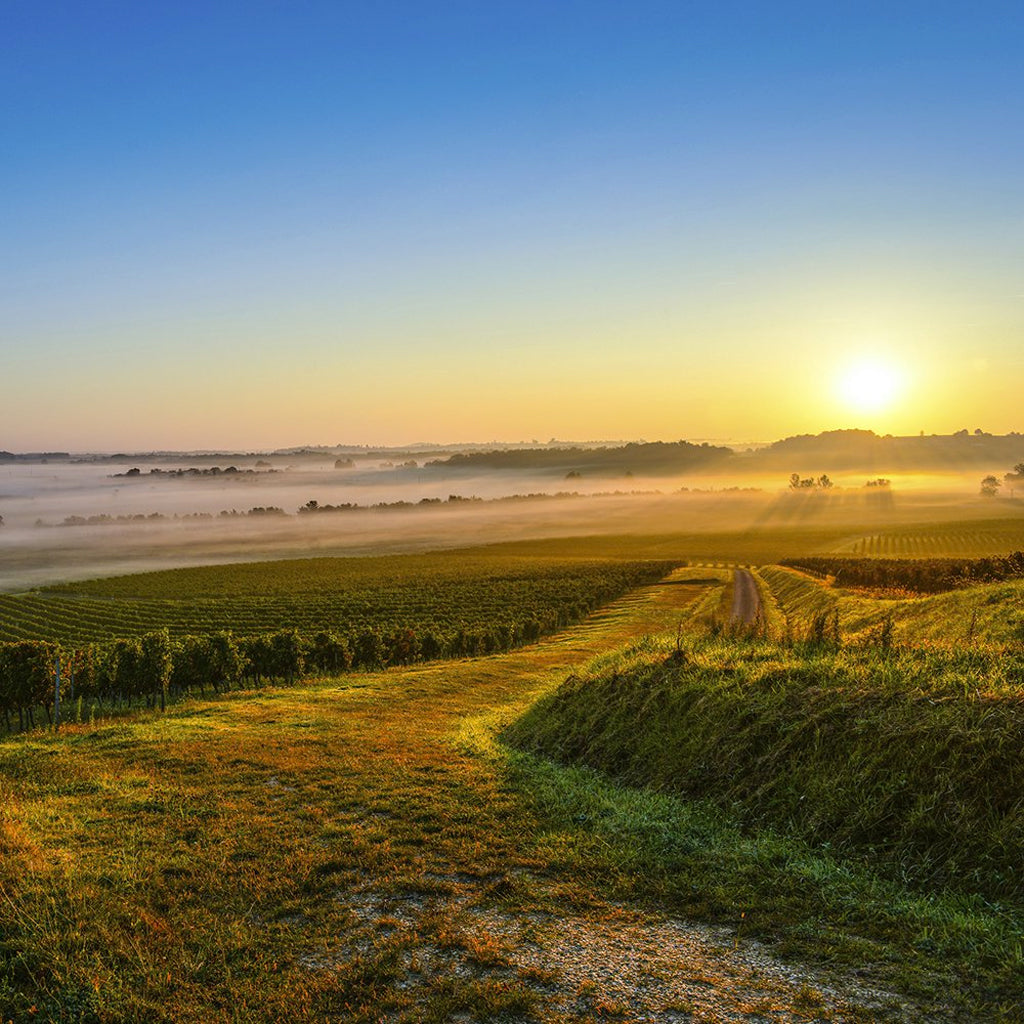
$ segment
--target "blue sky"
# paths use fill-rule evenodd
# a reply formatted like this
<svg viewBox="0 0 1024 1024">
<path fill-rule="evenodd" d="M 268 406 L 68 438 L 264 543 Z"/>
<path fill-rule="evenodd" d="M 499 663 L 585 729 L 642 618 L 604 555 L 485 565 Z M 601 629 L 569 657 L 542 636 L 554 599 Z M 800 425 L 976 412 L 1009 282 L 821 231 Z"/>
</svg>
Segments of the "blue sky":
<svg viewBox="0 0 1024 1024">
<path fill-rule="evenodd" d="M 892 432 L 1023 429 L 1012 382 L 1024 369 L 1024 10 L 1013 4 L 436 3 L 54 4 L 43 1 L 0 7 L 0 351 L 6 395 L 0 411 L 0 448 L 127 448 L 538 437 L 762 437 L 855 424 Z M 845 366 L 864 358 L 887 364 L 903 383 L 888 408 L 853 408 L 836 398 Z"/>
</svg>

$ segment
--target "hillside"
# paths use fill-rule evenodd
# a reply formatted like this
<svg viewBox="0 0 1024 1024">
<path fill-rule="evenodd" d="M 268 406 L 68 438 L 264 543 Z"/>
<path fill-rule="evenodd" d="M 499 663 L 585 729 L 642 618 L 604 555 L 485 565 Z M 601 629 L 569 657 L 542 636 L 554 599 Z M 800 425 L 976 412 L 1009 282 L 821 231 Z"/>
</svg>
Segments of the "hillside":
<svg viewBox="0 0 1024 1024">
<path fill-rule="evenodd" d="M 918 894 L 818 847 L 765 827 L 752 835 L 714 804 L 619 786 L 599 776 L 505 749 L 494 734 L 567 679 L 626 679 L 643 660 L 661 664 L 673 645 L 654 643 L 716 599 L 715 572 L 686 569 L 663 584 L 641 588 L 574 629 L 513 654 L 358 674 L 186 702 L 159 712 L 69 726 L 0 742 L 0 891 L 11 909 L 0 937 L 0 1001 L 15 1024 L 41 1019 L 81 1024 L 371 1021 L 540 1020 L 562 1024 L 675 1015 L 748 1020 L 769 1010 L 774 1021 L 992 1019 L 1024 994 L 1019 962 L 1005 955 L 1017 933 L 1015 911 L 933 892 Z"/>
</svg>

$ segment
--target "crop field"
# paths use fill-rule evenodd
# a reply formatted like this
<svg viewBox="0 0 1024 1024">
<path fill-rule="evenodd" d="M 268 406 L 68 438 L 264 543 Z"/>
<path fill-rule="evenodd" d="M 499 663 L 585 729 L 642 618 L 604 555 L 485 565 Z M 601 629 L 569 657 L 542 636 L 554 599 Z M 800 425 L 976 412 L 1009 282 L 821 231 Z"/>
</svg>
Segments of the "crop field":
<svg viewBox="0 0 1024 1024">
<path fill-rule="evenodd" d="M 65 719 L 60 731 L 26 728 L 0 740 L 0 1006 L 16 1024 L 38 1019 L 94 1024 L 305 1021 L 552 1021 L 655 1019 L 669 1007 L 683 1019 L 1010 1022 L 1024 997 L 1019 766 L 1024 580 L 1005 580 L 922 597 L 886 597 L 850 591 L 765 558 L 753 572 L 766 609 L 752 628 L 728 624 L 733 568 L 781 535 L 780 555 L 821 552 L 830 537 L 776 532 L 739 537 L 733 559 L 722 539 L 687 549 L 676 535 L 525 542 L 430 555 L 269 562 L 150 573 L 70 584 L 0 599 L 1 622 L 64 643 L 170 631 L 170 648 L 187 649 L 186 633 L 386 629 L 402 622 L 444 630 L 530 620 L 552 631 L 535 642 L 447 661 L 382 661 L 352 673 L 275 676 L 210 695 L 186 685 L 163 712 L 154 701 Z M 621 949 L 657 964 L 658 979 L 633 977 Z"/>
<path fill-rule="evenodd" d="M 1024 549 L 1024 517 L 984 519 L 975 521 L 923 524 L 907 527 L 893 527 L 844 540 L 831 548 L 829 553 L 860 557 L 934 558 L 939 557 L 976 557 L 1007 554 L 1012 551 Z"/>
<path fill-rule="evenodd" d="M 0 642 L 29 639 L 81 643 L 135 636 L 165 628 L 174 636 L 209 633 L 224 630 L 245 636 L 293 628 L 305 633 L 326 629 L 349 635 L 361 630 L 428 629 L 443 633 L 534 621 L 545 631 L 563 625 L 639 584 L 659 578 L 672 568 L 672 563 L 515 557 L 489 557 L 446 554 L 399 557 L 304 559 L 164 571 L 63 585 L 24 595 L 0 595 Z"/>
<path fill-rule="evenodd" d="M 974 558 L 1005 555 L 1024 549 L 1024 517 L 947 518 L 909 524 L 888 521 L 869 530 L 855 521 L 785 524 L 759 521 L 742 530 L 629 534 L 602 534 L 549 539 L 501 542 L 481 551 L 529 556 L 688 560 L 694 562 L 769 565 L 785 560 L 816 556 L 920 558 Z"/>
<path fill-rule="evenodd" d="M 851 540 L 850 526 L 771 526 L 770 528 L 754 527 L 744 531 L 655 533 L 647 534 L 599 534 L 550 539 L 501 542 L 486 550 L 507 555 L 616 559 L 665 559 L 715 564 L 769 564 L 784 558 L 831 552 L 833 548 Z"/>
<path fill-rule="evenodd" d="M 867 558 L 810 556 L 785 560 L 783 564 L 822 577 L 830 577 L 836 585 L 913 593 L 937 593 L 974 585 L 1024 578 L 1024 552 L 1017 551 L 1007 556 L 993 556 L 973 559 L 957 558 Z"/>
</svg>

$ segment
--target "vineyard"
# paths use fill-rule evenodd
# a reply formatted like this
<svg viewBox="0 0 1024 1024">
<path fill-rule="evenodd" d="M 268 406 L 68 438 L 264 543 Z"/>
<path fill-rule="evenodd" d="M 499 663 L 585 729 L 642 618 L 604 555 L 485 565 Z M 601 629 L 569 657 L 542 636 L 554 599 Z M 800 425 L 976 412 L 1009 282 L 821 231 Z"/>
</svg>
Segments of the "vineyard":
<svg viewBox="0 0 1024 1024">
<path fill-rule="evenodd" d="M 0 717 L 7 729 L 35 724 L 36 708 L 51 717 L 58 666 L 69 686 L 67 699 L 80 701 L 161 704 L 171 694 L 294 679 L 308 673 L 328 673 L 506 651 L 572 623 L 637 586 L 655 582 L 674 567 L 668 562 L 590 562 L 418 555 L 404 559 L 318 559 L 177 570 L 68 585 L 24 596 L 0 596 Z M 192 594 L 191 599 L 155 595 Z M 240 596 L 248 585 L 257 595 Z"/>
<path fill-rule="evenodd" d="M 393 557 L 303 559 L 174 570 L 62 585 L 24 595 L 0 595 L 0 641 L 31 639 L 74 644 L 103 641 L 167 629 L 172 636 L 229 631 L 239 636 L 294 628 L 306 634 L 324 629 L 349 634 L 364 630 L 429 629 L 445 634 L 538 622 L 542 633 L 579 619 L 583 614 L 632 588 L 665 575 L 674 563 L 564 560 L 540 558 L 471 556 L 459 554 Z"/>
<path fill-rule="evenodd" d="M 782 560 L 782 565 L 802 570 L 820 577 L 830 577 L 837 586 L 900 590 L 922 593 L 937 593 L 954 589 L 1024 577 L 1024 552 L 1019 551 L 1009 555 L 972 559 L 939 558 L 903 559 L 879 559 L 815 556 Z"/>
<path fill-rule="evenodd" d="M 923 524 L 911 527 L 887 529 L 883 532 L 856 537 L 832 548 L 832 554 L 855 557 L 898 558 L 978 557 L 1002 554 L 1024 548 L 1024 517 L 988 519 L 982 521 Z"/>
</svg>

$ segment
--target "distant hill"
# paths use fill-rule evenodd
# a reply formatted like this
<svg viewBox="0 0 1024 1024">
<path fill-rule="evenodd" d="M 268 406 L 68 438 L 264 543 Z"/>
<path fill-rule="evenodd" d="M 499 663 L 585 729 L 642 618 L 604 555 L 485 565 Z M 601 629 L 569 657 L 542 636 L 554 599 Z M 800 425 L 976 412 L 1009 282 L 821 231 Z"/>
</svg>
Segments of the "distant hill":
<svg viewBox="0 0 1024 1024">
<path fill-rule="evenodd" d="M 623 476 L 628 473 L 639 476 L 664 476 L 705 471 L 744 473 L 764 472 L 816 472 L 863 471 L 870 474 L 927 471 L 1009 468 L 1024 461 L 1024 435 L 1017 433 L 1002 435 L 963 431 L 949 435 L 905 436 L 879 435 L 869 430 L 848 429 L 787 437 L 759 449 L 739 453 L 728 447 L 682 441 L 625 444 L 621 446 L 508 449 L 460 453 L 425 464 L 447 470 L 492 471 L 578 472 L 583 475 Z"/>
<path fill-rule="evenodd" d="M 678 441 L 629 443 L 621 446 L 588 448 L 578 447 L 555 448 L 503 449 L 455 454 L 446 459 L 429 461 L 425 466 L 452 470 L 511 470 L 591 474 L 608 476 L 641 475 L 668 475 L 728 465 L 735 456 L 731 448 Z"/>
<path fill-rule="evenodd" d="M 898 472 L 976 469 L 1004 466 L 1008 469 L 1024 459 L 1024 435 L 1015 432 L 1005 435 L 995 435 L 977 431 L 970 433 L 966 429 L 950 435 L 920 435 L 906 436 L 878 435 L 869 430 L 833 430 L 814 435 L 797 435 L 780 440 L 750 455 L 747 460 L 749 466 L 802 472 L 811 469 L 831 472 L 856 469 L 871 472 Z"/>
<path fill-rule="evenodd" d="M 420 468 L 464 474 L 501 470 L 566 475 L 573 473 L 602 477 L 667 476 L 704 472 L 756 473 L 832 473 L 856 470 L 876 475 L 920 471 L 1007 471 L 1024 461 L 1024 434 L 1015 431 L 1005 435 L 963 430 L 947 435 L 881 436 L 869 430 L 843 429 L 787 437 L 764 446 L 739 451 L 725 445 L 681 440 L 673 442 L 542 443 L 527 447 L 523 444 L 447 447 L 430 449 L 423 445 L 400 448 L 375 447 L 309 446 L 274 451 L 273 456 L 294 459 L 324 459 L 350 453 L 367 458 L 378 457 L 395 461 L 434 455 Z M 147 460 L 207 462 L 252 460 L 265 453 L 164 452 L 76 455 L 74 462 L 120 463 Z M 71 460 L 67 452 L 0 453 L 0 464 Z"/>
<path fill-rule="evenodd" d="M 71 455 L 67 452 L 46 452 L 24 453 L 12 453 L 8 451 L 0 451 L 0 463 L 23 462 L 40 462 L 52 460 L 68 460 Z"/>
</svg>

